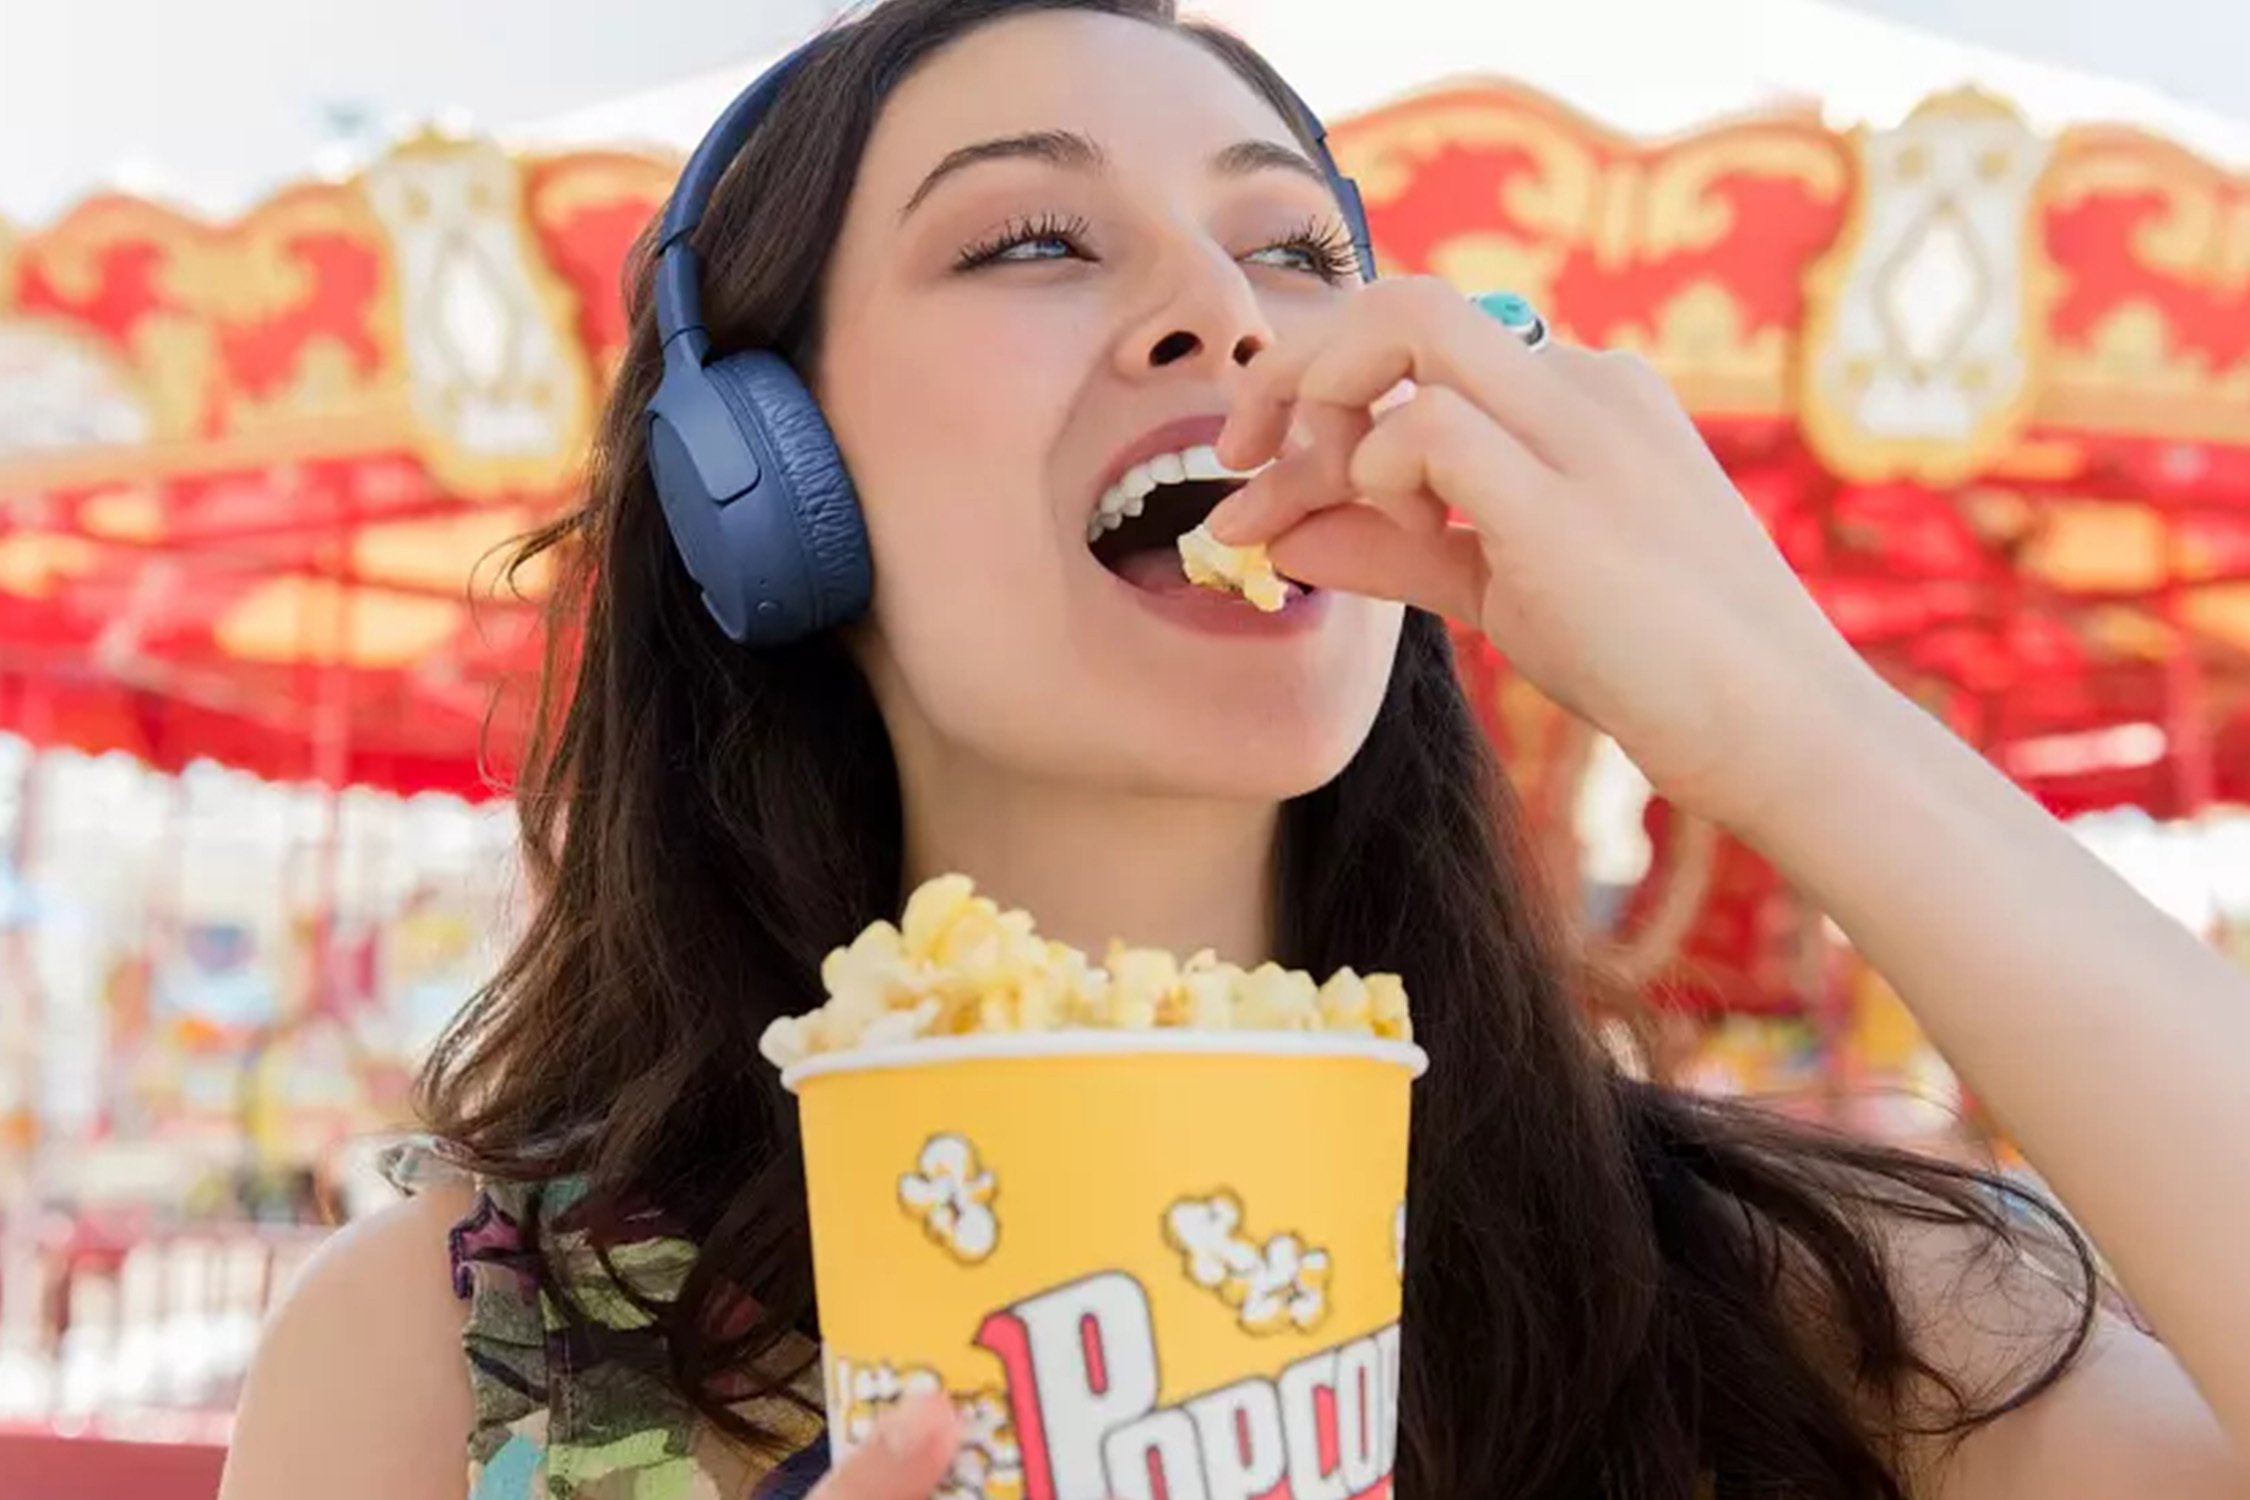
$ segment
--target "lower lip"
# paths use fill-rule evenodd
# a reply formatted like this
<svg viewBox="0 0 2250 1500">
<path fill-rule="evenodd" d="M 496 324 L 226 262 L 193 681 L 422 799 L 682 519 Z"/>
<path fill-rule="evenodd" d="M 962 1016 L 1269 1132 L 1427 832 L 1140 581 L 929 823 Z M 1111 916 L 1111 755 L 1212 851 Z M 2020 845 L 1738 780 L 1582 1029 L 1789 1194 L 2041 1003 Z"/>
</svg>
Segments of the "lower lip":
<svg viewBox="0 0 2250 1500">
<path fill-rule="evenodd" d="M 1287 637 L 1313 629 L 1327 613 L 1327 593 L 1301 589 L 1292 584 L 1283 609 L 1266 613 L 1238 595 L 1192 584 L 1183 576 L 1153 588 L 1130 582 L 1103 567 L 1102 576 L 1146 610 L 1175 623 L 1207 634 L 1256 637 Z"/>
</svg>

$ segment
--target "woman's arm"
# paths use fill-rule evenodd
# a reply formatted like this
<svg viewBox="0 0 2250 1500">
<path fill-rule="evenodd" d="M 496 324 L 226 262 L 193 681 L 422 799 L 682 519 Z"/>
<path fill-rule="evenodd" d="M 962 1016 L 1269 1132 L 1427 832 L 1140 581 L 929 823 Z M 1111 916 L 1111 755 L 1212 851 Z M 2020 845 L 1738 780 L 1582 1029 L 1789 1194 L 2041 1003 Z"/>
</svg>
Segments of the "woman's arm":
<svg viewBox="0 0 2250 1500">
<path fill-rule="evenodd" d="M 1786 760 L 1758 757 L 1780 779 L 1742 805 L 1757 808 L 1738 831 L 1804 887 L 1884 975 L 2113 1262 L 2121 1282 L 2186 1368 L 2241 1451 L 2250 1454 L 2250 984 L 2214 951 L 2139 897 L 2055 821 L 1960 741 L 1870 674 L 1851 674 L 1802 707 L 1800 740 Z"/>
<path fill-rule="evenodd" d="M 308 1264 L 263 1336 L 238 1414 L 218 1500 L 462 1500 L 469 1492 L 468 1445 L 475 1413 L 461 1338 L 467 1309 L 452 1293 L 448 1232 L 473 1206 L 465 1186 L 441 1183 L 342 1231 Z M 816 1486 L 808 1500 L 927 1500 L 952 1463 L 959 1441 L 958 1421 L 948 1401 L 934 1396 L 886 1411 L 872 1435 Z"/>
<path fill-rule="evenodd" d="M 1740 831 L 1806 887 L 1886 974 L 2114 1261 L 2127 1288 L 2173 1347 L 2240 1455 L 2250 1455 L 2250 982 L 2128 889 L 1986 763 L 1878 680 L 1823 617 L 1657 373 L 1633 358 L 1554 345 L 1535 353 L 1440 281 L 1409 277 L 1343 297 L 1333 321 L 1282 340 L 1250 366 L 1218 448 L 1234 467 L 1280 460 L 1214 511 L 1210 526 L 1227 543 L 1269 542 L 1276 566 L 1302 583 L 1398 599 L 1477 626 L 1545 692 L 1610 733 L 1668 797 Z M 2083 1426 L 2123 1448 L 2205 1442 L 2214 1473 L 2230 1461 L 2191 1391 L 2108 1360 Z M 2147 1466 L 2129 1492 L 2156 1495 L 2164 1466 Z M 1283 456 L 1293 427 L 1307 440 Z"/>
<path fill-rule="evenodd" d="M 264 1332 L 241 1400 L 220 1493 L 221 1500 L 457 1500 L 468 1494 L 468 1441 L 473 1413 L 461 1336 L 467 1309 L 452 1293 L 447 1232 L 470 1208 L 466 1188 L 441 1185 L 342 1230 L 308 1263 Z"/>
</svg>

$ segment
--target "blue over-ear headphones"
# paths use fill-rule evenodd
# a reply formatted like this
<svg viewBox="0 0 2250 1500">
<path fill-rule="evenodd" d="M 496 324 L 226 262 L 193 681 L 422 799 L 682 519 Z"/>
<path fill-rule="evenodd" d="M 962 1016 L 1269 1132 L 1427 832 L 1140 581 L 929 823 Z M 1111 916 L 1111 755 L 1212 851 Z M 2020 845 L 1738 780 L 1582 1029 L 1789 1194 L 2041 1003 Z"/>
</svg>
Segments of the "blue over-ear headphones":
<svg viewBox="0 0 2250 1500">
<path fill-rule="evenodd" d="M 824 42 L 818 37 L 768 70 L 725 110 L 692 155 L 662 217 L 654 291 L 664 374 L 648 408 L 650 468 L 672 538 L 710 613 L 730 639 L 756 647 L 781 646 L 850 622 L 864 614 L 872 593 L 872 562 L 856 493 L 830 429 L 808 388 L 779 353 L 750 349 L 711 361 L 699 289 L 700 258 L 689 242 L 720 180 L 796 69 Z M 1364 278 L 1375 276 L 1371 241 L 1358 189 L 1337 167 L 1326 145 L 1325 130 L 1301 99 L 1289 96 L 1340 204 Z"/>
</svg>

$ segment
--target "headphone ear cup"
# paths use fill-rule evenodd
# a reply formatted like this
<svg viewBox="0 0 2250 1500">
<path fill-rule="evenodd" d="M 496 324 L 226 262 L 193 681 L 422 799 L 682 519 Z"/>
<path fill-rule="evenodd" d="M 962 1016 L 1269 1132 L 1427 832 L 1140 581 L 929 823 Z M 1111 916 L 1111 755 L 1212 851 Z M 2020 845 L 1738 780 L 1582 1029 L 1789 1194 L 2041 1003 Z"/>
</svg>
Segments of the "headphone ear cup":
<svg viewBox="0 0 2250 1500">
<path fill-rule="evenodd" d="M 725 508 L 724 523 L 738 576 L 755 581 L 756 603 L 741 639 L 754 646 L 781 645 L 849 623 L 865 614 L 872 594 L 872 560 L 856 492 L 831 431 L 810 390 L 783 358 L 767 350 L 735 353 L 705 368 L 703 373 L 745 439 L 760 471 L 759 482 Z"/>
</svg>

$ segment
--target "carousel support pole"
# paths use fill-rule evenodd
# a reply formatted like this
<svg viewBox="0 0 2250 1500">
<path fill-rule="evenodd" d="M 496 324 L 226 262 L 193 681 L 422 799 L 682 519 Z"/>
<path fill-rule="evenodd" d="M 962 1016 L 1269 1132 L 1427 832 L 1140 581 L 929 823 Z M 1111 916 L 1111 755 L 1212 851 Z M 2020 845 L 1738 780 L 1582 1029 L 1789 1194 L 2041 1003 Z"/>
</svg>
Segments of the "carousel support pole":
<svg viewBox="0 0 2250 1500">
<path fill-rule="evenodd" d="M 348 758 L 338 745 L 341 733 L 324 721 L 316 748 L 316 766 L 324 803 L 316 860 L 312 942 L 314 983 L 310 1009 L 315 1012 L 339 1010 L 341 1004 L 342 979 L 338 957 L 338 908 L 340 899 L 344 793 L 341 764 Z M 324 687 L 335 674 L 333 666 L 323 674 Z"/>
<path fill-rule="evenodd" d="M 344 799 L 350 778 L 352 673 L 355 600 L 349 584 L 334 587 L 332 627 L 325 634 L 315 734 L 315 775 L 325 794 L 324 820 L 317 866 L 313 941 L 315 970 L 314 1011 L 340 1015 L 345 1008 L 339 927 L 344 826 Z M 350 536 L 341 495 L 331 502 L 333 562 L 339 567 L 349 564 Z"/>
<path fill-rule="evenodd" d="M 188 898 L 190 867 L 189 835 L 193 821 L 187 767 L 167 773 L 165 805 L 139 917 L 142 930 L 141 953 L 150 1004 L 149 1017 L 153 1026 L 156 1012 L 157 987 L 168 957 L 184 952 L 191 913 Z"/>
<path fill-rule="evenodd" d="M 1813 1031 L 1820 1064 L 1820 1079 L 1817 1096 L 1825 1124 L 1841 1126 L 1852 1085 L 1847 1076 L 1851 1016 L 1849 988 L 1837 981 L 1834 947 L 1825 915 L 1801 889 L 1790 887 L 1796 926 L 1793 960 L 1795 989 L 1802 1001 Z"/>
<path fill-rule="evenodd" d="M 47 1342 L 49 1280 L 39 1252 L 41 1214 L 47 1187 L 39 1098 L 45 1031 L 44 1011 L 29 912 L 0 931 L 0 982 L 0 1067 L 13 1072 L 9 1094 L 20 1113 L 20 1135 L 9 1118 L 0 1115 L 0 1279 L 0 1300 L 12 1297 L 18 1306 L 0 1308 L 0 1344 L 9 1344 L 26 1325 L 32 1327 L 35 1348 Z M 17 781 L 17 813 L 9 838 L 9 870 L 21 889 L 29 886 L 28 872 L 35 857 L 43 777 L 39 747 L 43 740 L 44 694 L 28 680 L 17 689 L 27 700 L 23 712 L 10 719 L 22 729 L 29 749 Z M 11 1015 L 23 1032 L 12 1041 L 6 1032 Z M 19 1305 L 29 1300 L 34 1308 L 27 1319 Z"/>
<path fill-rule="evenodd" d="M 1598 739 L 1591 724 L 1557 707 L 1546 732 L 1546 771 L 1539 781 L 1533 819 L 1533 835 L 1548 873 L 1573 914 L 1582 910 L 1587 888 L 1584 850 L 1578 827 L 1578 812 Z"/>
<path fill-rule="evenodd" d="M 21 1112 L 21 1136 L 8 1127 L 0 1150 L 0 1224 L 29 1234 L 34 1212 L 43 1195 L 40 1113 L 38 1103 L 46 1027 L 45 1005 L 31 918 L 27 912 L 4 931 L 5 953 L 0 962 L 10 1000 L 0 1003 L 0 1029 L 8 1024 L 11 1011 L 22 1035 L 13 1042 L 0 1030 L 0 1053 L 15 1073 L 9 1092 Z M 8 868 L 29 905 L 30 871 L 37 854 L 45 775 L 41 746 L 47 739 L 49 703 L 42 687 L 27 681 L 18 689 L 26 702 L 20 719 L 28 750 L 16 782 L 16 817 L 9 838 Z"/>
<path fill-rule="evenodd" d="M 2172 770 L 2173 816 L 2192 817 L 2217 800 L 2215 753 L 2210 727 L 2208 682 L 2175 568 L 2162 600 L 2163 614 L 2171 636 L 2164 674 L 2167 746 Z"/>
</svg>

